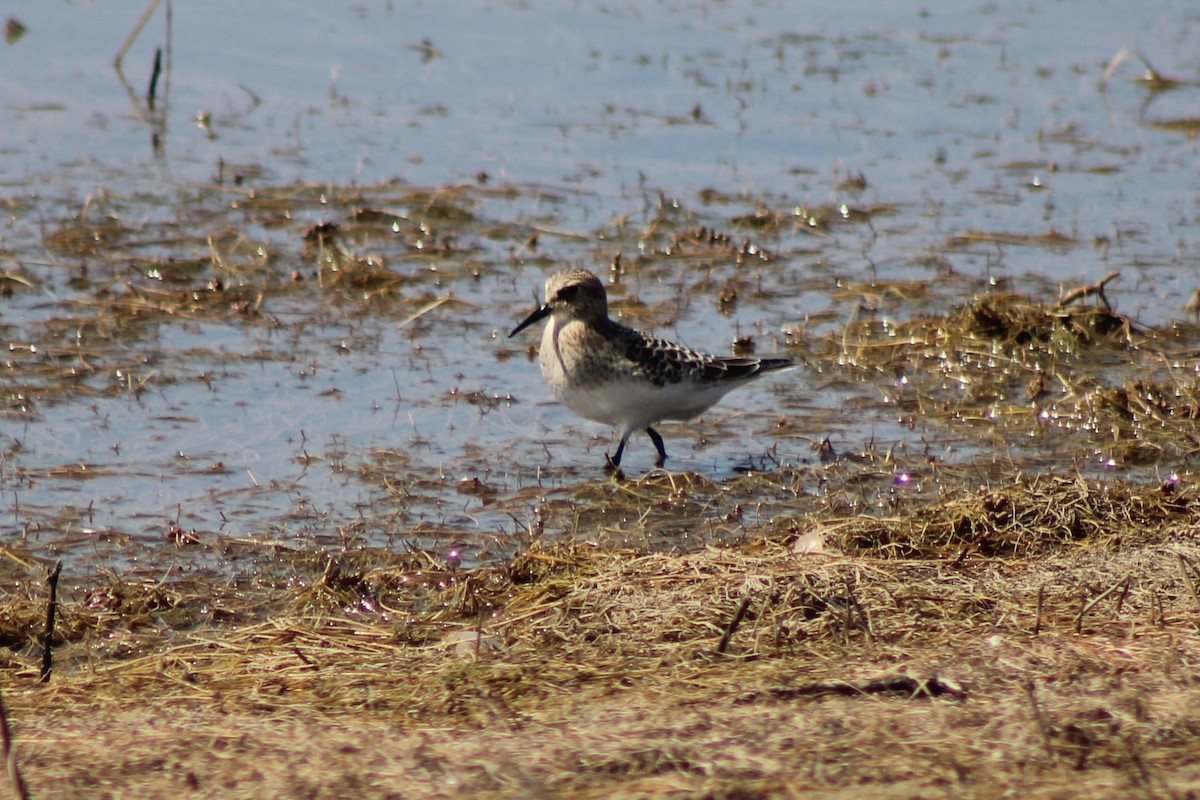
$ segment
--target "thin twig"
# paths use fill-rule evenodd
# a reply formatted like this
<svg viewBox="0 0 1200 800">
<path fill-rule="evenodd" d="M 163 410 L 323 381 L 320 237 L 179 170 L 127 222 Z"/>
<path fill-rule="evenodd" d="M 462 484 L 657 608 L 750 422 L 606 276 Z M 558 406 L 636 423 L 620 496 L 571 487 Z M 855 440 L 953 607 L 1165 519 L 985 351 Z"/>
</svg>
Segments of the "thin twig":
<svg viewBox="0 0 1200 800">
<path fill-rule="evenodd" d="M 1076 631 L 1081 632 L 1083 620 L 1084 616 L 1094 608 L 1098 604 L 1119 588 L 1124 587 L 1127 592 L 1130 576 L 1126 577 L 1114 584 L 1081 607 L 1077 620 Z"/>
<path fill-rule="evenodd" d="M 1104 305 L 1107 310 L 1113 310 L 1104 292 L 1105 285 L 1121 276 L 1119 271 L 1112 271 L 1095 283 L 1078 287 L 1072 290 L 1065 295 L 1055 304 L 1055 308 L 1064 308 L 1074 302 L 1092 295 L 1096 295 Z"/>
<path fill-rule="evenodd" d="M 458 300 L 451 295 L 445 294 L 426 304 L 419 309 L 408 316 L 397 325 L 397 329 L 402 329 L 421 317 L 448 302 L 464 302 Z"/>
<path fill-rule="evenodd" d="M 1035 623 L 1033 631 L 1034 636 L 1040 633 L 1042 622 L 1042 617 L 1045 595 L 1045 584 L 1040 584 L 1038 591 L 1036 609 Z"/>
<path fill-rule="evenodd" d="M 962 567 L 969 553 L 969 547 L 965 546 L 961 548 L 961 549 L 952 565 L 952 568 L 957 569 Z"/>
<path fill-rule="evenodd" d="M 49 682 L 52 668 L 52 651 L 51 644 L 54 632 L 57 604 L 57 588 L 63 562 L 58 561 L 47 577 L 48 595 L 48 600 L 45 625 L 42 637 L 42 645 L 43 649 L 40 682 Z"/>
<path fill-rule="evenodd" d="M 151 76 L 147 93 L 147 101 L 148 107 L 152 112 L 154 109 L 158 82 L 159 78 L 162 73 L 162 61 L 163 51 L 161 47 L 156 49 Z"/>
<path fill-rule="evenodd" d="M 740 625 L 747 611 L 751 601 L 751 597 L 748 593 L 742 600 L 732 619 L 725 629 L 716 649 L 717 654 L 723 654 L 726 650 L 734 633 Z"/>
<path fill-rule="evenodd" d="M 1131 576 L 1127 576 L 1127 577 L 1123 584 L 1122 592 L 1116 603 L 1115 611 L 1115 615 L 1120 616 L 1124 603 L 1127 598 L 1130 588 L 1131 580 Z"/>
<path fill-rule="evenodd" d="M 919 679 L 906 675 L 863 681 L 834 681 L 807 683 L 799 686 L 784 686 L 742 695 L 733 701 L 736 706 L 755 702 L 765 695 L 777 699 L 790 700 L 795 698 L 828 695 L 839 695 L 849 697 L 878 694 L 901 694 L 910 699 L 928 699 L 946 696 L 962 699 L 968 696 L 967 689 L 951 680 L 940 679 L 935 675 L 925 679 Z"/>
</svg>

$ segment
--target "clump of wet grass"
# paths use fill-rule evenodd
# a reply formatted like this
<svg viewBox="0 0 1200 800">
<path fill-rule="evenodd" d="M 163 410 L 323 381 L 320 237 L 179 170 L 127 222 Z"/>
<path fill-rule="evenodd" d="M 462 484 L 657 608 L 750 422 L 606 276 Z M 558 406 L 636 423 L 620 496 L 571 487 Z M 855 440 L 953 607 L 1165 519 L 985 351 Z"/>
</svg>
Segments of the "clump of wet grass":
<svg viewBox="0 0 1200 800">
<path fill-rule="evenodd" d="M 975 554 L 990 557 L 1033 558 L 1077 542 L 1109 547 L 1134 531 L 1142 531 L 1141 538 L 1150 537 L 1155 530 L 1165 532 L 1196 517 L 1198 510 L 1191 492 L 1183 490 L 1175 480 L 1156 487 L 1144 487 L 1118 482 L 1101 482 L 1077 477 L 1048 475 L 1034 478 L 1024 478 L 928 503 L 920 512 L 877 518 L 862 517 L 828 524 L 838 546 L 852 553 L 890 554 L 898 558 L 952 558 Z"/>
<path fill-rule="evenodd" d="M 991 293 L 979 296 L 944 315 L 926 315 L 903 321 L 865 318 L 806 345 L 806 359 L 818 369 L 878 385 L 885 402 L 921 421 L 997 428 L 1014 445 L 1047 447 L 1066 460 L 1108 462 L 1110 466 L 1139 466 L 1173 459 L 1176 464 L 1191 463 L 1200 441 L 1193 376 L 1200 364 L 1176 329 L 1156 330 L 1142 325 L 1111 307 L 1100 283 L 1052 303 L 1013 293 Z M 1097 294 L 1099 303 L 1077 302 Z M 1069 454 L 1062 447 L 1086 447 Z"/>
<path fill-rule="evenodd" d="M 97 256 L 106 249 L 122 245 L 135 235 L 133 229 L 126 225 L 118 215 L 112 214 L 95 215 L 83 213 L 47 232 L 43 240 L 46 247 L 62 255 L 81 256 Z"/>
<path fill-rule="evenodd" d="M 837 347 L 840 366 L 876 372 L 914 371 L 919 367 L 934 365 L 941 371 L 967 368 L 979 373 L 1011 374 L 1010 365 L 1027 371 L 1048 370 L 1062 361 L 1117 352 L 1122 354 L 1149 340 L 1135 337 L 1135 324 L 1125 316 L 1104 307 L 1059 308 L 1020 294 L 983 294 L 945 316 L 930 316 L 897 323 L 868 320 L 856 322 L 827 340 L 827 350 Z M 1001 360 L 1000 371 L 993 360 Z"/>
</svg>

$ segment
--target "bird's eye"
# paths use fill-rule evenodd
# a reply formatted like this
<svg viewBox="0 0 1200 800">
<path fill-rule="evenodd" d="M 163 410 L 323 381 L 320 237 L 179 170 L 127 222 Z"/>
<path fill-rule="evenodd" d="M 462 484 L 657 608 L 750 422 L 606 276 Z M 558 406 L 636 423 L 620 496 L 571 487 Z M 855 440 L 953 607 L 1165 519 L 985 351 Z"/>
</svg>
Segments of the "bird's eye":
<svg viewBox="0 0 1200 800">
<path fill-rule="evenodd" d="M 570 285 L 560 289 L 556 296 L 556 299 L 569 302 L 575 298 L 579 289 L 578 285 Z"/>
</svg>

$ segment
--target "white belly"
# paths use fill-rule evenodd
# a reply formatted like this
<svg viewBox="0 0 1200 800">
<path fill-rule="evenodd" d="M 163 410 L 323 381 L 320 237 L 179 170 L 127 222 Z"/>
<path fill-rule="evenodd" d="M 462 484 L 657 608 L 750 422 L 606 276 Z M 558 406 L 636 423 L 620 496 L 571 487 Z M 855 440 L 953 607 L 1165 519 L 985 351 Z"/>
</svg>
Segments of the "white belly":
<svg viewBox="0 0 1200 800">
<path fill-rule="evenodd" d="M 648 383 L 636 383 L 628 381 L 614 381 L 584 390 L 563 386 L 554 387 L 555 395 L 572 411 L 583 418 L 621 428 L 622 434 L 637 430 L 665 419 L 684 420 L 694 418 L 712 406 L 733 387 L 698 386 L 690 383 L 670 384 L 661 387 Z"/>
</svg>

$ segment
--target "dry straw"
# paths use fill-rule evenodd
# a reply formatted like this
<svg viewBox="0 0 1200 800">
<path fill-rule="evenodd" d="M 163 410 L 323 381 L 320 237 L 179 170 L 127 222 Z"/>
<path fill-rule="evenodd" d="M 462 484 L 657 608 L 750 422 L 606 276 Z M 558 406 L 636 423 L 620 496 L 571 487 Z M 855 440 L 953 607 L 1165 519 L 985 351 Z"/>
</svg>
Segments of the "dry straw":
<svg viewBox="0 0 1200 800">
<path fill-rule="evenodd" d="M 462 571 L 427 553 L 279 551 L 274 575 L 245 575 L 232 582 L 108 580 L 76 586 L 61 610 L 54 681 L 38 687 L 35 646 L 10 656 L 8 688 L 21 763 L 32 785 L 81 796 L 96 786 L 95 763 L 107 763 L 105 785 L 133 793 L 165 791 L 179 781 L 237 796 L 310 789 L 314 796 L 344 796 L 346 788 L 322 783 L 317 775 L 354 777 L 360 796 L 446 796 L 449 774 L 457 791 L 633 796 L 653 791 L 712 796 L 746 784 L 756 797 L 855 784 L 975 788 L 998 781 L 1010 789 L 1075 780 L 1103 792 L 1186 786 L 1199 705 L 1188 665 L 1197 651 L 1200 611 L 1194 598 L 1197 512 L 1191 492 L 1061 477 L 956 493 L 925 505 L 920 515 L 812 519 L 828 554 L 797 554 L 800 533 L 689 553 L 618 551 L 577 544 L 538 545 L 499 564 Z M 3 603 L 4 635 L 15 644 L 42 610 L 43 594 L 32 587 Z M 137 773 L 149 760 L 159 764 L 156 773 Z"/>
</svg>

